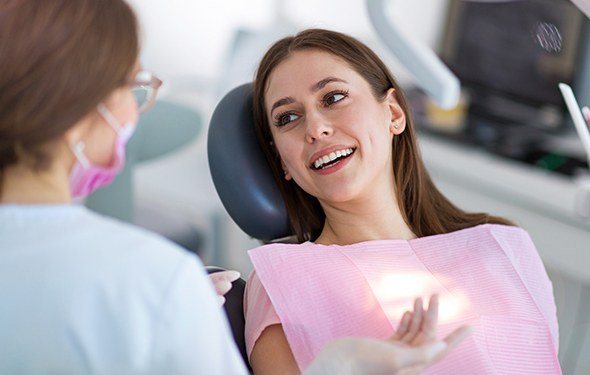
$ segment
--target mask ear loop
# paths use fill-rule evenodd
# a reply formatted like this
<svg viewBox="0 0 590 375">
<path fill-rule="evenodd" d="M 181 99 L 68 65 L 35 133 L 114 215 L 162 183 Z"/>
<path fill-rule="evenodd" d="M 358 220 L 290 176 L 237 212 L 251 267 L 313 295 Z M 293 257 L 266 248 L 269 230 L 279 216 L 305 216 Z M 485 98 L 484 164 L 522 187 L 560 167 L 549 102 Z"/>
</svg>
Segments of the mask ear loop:
<svg viewBox="0 0 590 375">
<path fill-rule="evenodd" d="M 85 145 L 84 141 L 79 141 L 73 144 L 70 144 L 70 148 L 76 158 L 84 169 L 90 168 L 90 162 L 84 153 Z M 110 126 L 118 133 L 120 126 L 117 125 L 117 121 L 108 110 L 104 104 L 100 103 L 97 106 L 97 110 L 103 117 Z"/>
<path fill-rule="evenodd" d="M 122 127 L 119 122 L 106 107 L 103 103 L 99 103 L 97 106 L 97 110 L 111 127 L 114 129 L 117 134 L 121 131 Z"/>
<path fill-rule="evenodd" d="M 97 105 L 97 110 L 99 113 L 106 121 L 115 131 L 120 138 L 124 140 L 125 143 L 130 139 L 134 131 L 134 126 L 129 124 L 121 125 L 119 121 L 114 116 L 102 102 Z"/>
<path fill-rule="evenodd" d="M 90 165 L 90 163 L 83 151 L 85 147 L 85 143 L 83 141 L 79 141 L 69 147 L 71 149 L 74 155 L 80 163 L 84 169 L 87 169 Z"/>
</svg>

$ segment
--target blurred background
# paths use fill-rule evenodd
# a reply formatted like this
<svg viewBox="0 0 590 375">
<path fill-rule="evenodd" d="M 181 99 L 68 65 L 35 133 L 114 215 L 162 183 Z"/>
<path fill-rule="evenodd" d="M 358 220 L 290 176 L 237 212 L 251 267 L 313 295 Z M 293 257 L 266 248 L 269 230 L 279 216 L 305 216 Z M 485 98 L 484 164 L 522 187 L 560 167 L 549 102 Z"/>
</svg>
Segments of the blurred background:
<svg viewBox="0 0 590 375">
<path fill-rule="evenodd" d="M 434 50 L 462 83 L 459 104 L 451 109 L 442 109 L 426 96 L 415 78 L 374 32 L 364 0 L 292 0 L 214 0 L 130 0 L 142 22 L 143 46 L 142 65 L 165 80 L 158 103 L 142 118 L 136 134 L 129 143 L 127 168 L 113 185 L 94 194 L 84 202 L 92 209 L 154 230 L 198 254 L 205 264 L 240 270 L 245 279 L 252 268 L 246 251 L 261 244 L 243 233 L 227 214 L 215 191 L 208 166 L 206 147 L 208 123 L 217 102 L 233 87 L 252 80 L 257 63 L 266 48 L 280 37 L 308 27 L 328 28 L 353 35 L 373 48 L 389 66 L 411 98 L 425 164 L 441 190 L 460 207 L 476 211 L 485 211 L 510 218 L 531 233 L 554 285 L 560 328 L 560 359 L 565 374 L 590 374 L 590 174 L 584 150 L 572 124 L 556 84 L 561 81 L 571 84 L 581 104 L 590 103 L 590 32 L 588 19 L 567 0 L 526 0 L 491 4 L 451 0 L 389 1 L 386 17 L 411 40 Z"/>
</svg>

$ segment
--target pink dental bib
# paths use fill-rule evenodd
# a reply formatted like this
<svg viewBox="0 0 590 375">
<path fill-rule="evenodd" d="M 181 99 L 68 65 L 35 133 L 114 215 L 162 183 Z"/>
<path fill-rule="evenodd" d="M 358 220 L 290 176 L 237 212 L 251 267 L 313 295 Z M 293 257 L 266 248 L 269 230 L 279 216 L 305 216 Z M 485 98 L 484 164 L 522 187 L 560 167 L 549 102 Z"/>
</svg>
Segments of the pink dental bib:
<svg viewBox="0 0 590 375">
<path fill-rule="evenodd" d="M 438 293 L 441 301 L 438 334 L 441 338 L 462 324 L 471 324 L 474 328 L 473 334 L 444 359 L 424 372 L 424 374 L 562 374 L 557 357 L 558 329 L 551 283 L 530 237 L 523 229 L 498 225 L 482 225 L 460 231 L 410 240 L 369 241 L 346 246 L 326 246 L 307 243 L 297 245 L 279 244 L 267 245 L 251 250 L 249 254 L 260 282 L 279 319 L 300 369 L 305 369 L 326 344 L 336 338 L 348 336 L 361 336 L 385 339 L 393 334 L 404 311 L 411 310 L 413 298 Z M 246 315 L 246 339 L 253 343 L 258 337 L 247 337 L 260 334 L 265 327 L 248 327 L 256 319 Z M 246 290 L 247 304 L 265 303 L 256 296 Z"/>
</svg>

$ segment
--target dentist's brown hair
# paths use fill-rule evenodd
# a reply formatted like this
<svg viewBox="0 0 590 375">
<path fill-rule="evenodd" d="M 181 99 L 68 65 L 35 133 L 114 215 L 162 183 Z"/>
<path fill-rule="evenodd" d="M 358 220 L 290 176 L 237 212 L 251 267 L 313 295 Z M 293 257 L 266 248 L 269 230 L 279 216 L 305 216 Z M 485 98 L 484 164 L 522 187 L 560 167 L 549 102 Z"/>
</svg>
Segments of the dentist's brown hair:
<svg viewBox="0 0 590 375">
<path fill-rule="evenodd" d="M 313 241 L 321 234 L 325 219 L 325 214 L 318 200 L 304 191 L 293 181 L 285 181 L 281 164 L 280 157 L 274 145 L 265 104 L 265 96 L 270 75 L 278 65 L 296 51 L 315 49 L 330 53 L 344 61 L 368 82 L 376 99 L 381 101 L 385 99 L 388 90 L 394 87 L 397 99 L 406 116 L 406 128 L 400 135 L 394 136 L 392 144 L 394 175 L 397 199 L 403 218 L 416 236 L 420 237 L 451 232 L 485 223 L 513 225 L 509 220 L 484 213 L 468 213 L 452 204 L 435 186 L 424 166 L 416 140 L 414 125 L 406 98 L 398 83 L 380 58 L 368 47 L 354 38 L 341 33 L 320 29 L 307 29 L 295 35 L 283 38 L 270 47 L 260 62 L 253 85 L 253 112 L 255 128 L 259 143 L 266 157 L 286 205 L 292 232 L 296 237 L 298 242 Z"/>
<path fill-rule="evenodd" d="M 137 19 L 129 5 L 123 0 L 0 0 L 0 190 L 2 185 L 3 169 L 22 162 L 34 170 L 46 169 L 51 163 L 55 145 L 68 129 L 94 110 L 97 105 L 116 89 L 124 85 L 136 64 L 139 52 L 139 35 Z"/>
</svg>

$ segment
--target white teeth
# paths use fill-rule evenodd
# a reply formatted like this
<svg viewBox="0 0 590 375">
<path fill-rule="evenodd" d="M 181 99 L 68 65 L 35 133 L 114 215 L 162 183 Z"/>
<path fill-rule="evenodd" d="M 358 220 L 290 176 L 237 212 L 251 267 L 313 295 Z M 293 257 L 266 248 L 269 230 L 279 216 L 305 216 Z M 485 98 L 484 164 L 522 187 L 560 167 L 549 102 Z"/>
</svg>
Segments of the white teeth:
<svg viewBox="0 0 590 375">
<path fill-rule="evenodd" d="M 318 169 L 323 165 L 338 158 L 346 156 L 351 155 L 353 151 L 352 147 L 347 149 L 339 150 L 331 153 L 322 157 L 320 157 L 314 162 L 314 166 L 317 170 Z"/>
</svg>

